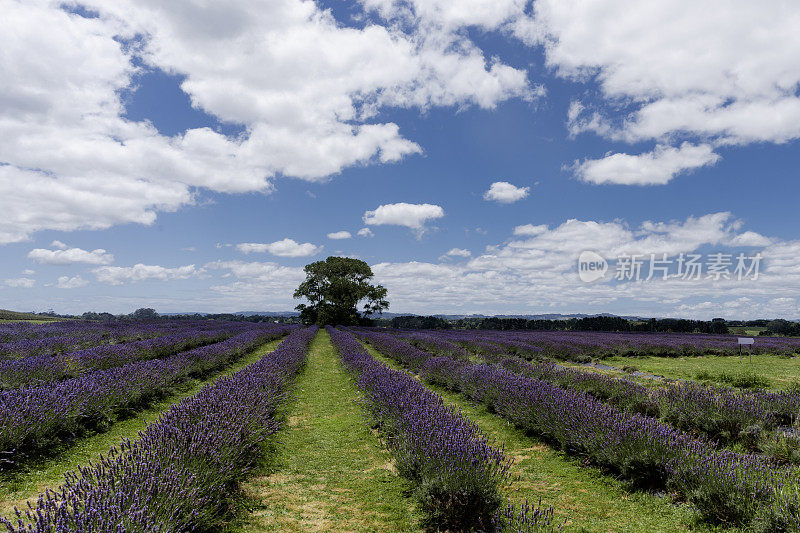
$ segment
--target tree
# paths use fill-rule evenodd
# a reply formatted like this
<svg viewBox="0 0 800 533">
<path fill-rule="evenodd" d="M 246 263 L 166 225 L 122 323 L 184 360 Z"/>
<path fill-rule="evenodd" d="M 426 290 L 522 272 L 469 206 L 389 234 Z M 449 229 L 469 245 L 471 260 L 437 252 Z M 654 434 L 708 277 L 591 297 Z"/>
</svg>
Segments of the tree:
<svg viewBox="0 0 800 533">
<path fill-rule="evenodd" d="M 154 309 L 150 308 L 140 308 L 131 313 L 131 318 L 136 319 L 154 319 L 159 317 L 158 313 Z"/>
<path fill-rule="evenodd" d="M 324 261 L 318 261 L 304 266 L 306 278 L 294 292 L 294 298 L 305 298 L 311 303 L 298 305 L 296 309 L 300 311 L 300 318 L 305 324 L 332 325 L 352 325 L 365 322 L 372 313 L 380 313 L 389 306 L 386 296 L 387 292 L 386 287 L 370 284 L 373 274 L 367 263 L 357 259 L 331 256 Z M 363 314 L 359 314 L 358 305 L 364 299 Z"/>
</svg>

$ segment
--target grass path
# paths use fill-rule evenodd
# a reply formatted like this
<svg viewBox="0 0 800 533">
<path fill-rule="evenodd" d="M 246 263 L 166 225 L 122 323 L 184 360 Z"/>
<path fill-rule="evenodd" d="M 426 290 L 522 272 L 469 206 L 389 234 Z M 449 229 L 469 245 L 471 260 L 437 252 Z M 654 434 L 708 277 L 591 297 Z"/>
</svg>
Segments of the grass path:
<svg viewBox="0 0 800 533">
<path fill-rule="evenodd" d="M 724 373 L 734 376 L 744 374 L 754 374 L 766 380 L 773 389 L 785 389 L 794 384 L 800 383 L 800 357 L 785 357 L 769 354 L 756 354 L 752 356 L 752 364 L 746 351 L 744 357 L 729 356 L 661 357 L 615 357 L 604 359 L 602 363 L 621 368 L 627 364 L 646 372 L 669 377 L 696 380 L 698 372 L 704 371 L 714 376 Z"/>
<path fill-rule="evenodd" d="M 246 531 L 416 531 L 418 521 L 413 500 L 404 496 L 405 483 L 395 473 L 391 457 L 370 429 L 358 401 L 361 397 L 350 376 L 339 366 L 337 354 L 326 331 L 321 330 L 311 345 L 307 365 L 297 380 L 293 391 L 294 397 L 286 406 L 288 426 L 279 433 L 276 453 L 272 462 L 260 475 L 250 479 L 243 487 L 253 511 L 237 529 Z"/>
<path fill-rule="evenodd" d="M 194 395 L 204 386 L 212 383 L 221 377 L 229 375 L 260 359 L 266 354 L 274 350 L 283 339 L 279 339 L 265 344 L 222 371 L 215 373 L 203 380 L 192 379 L 179 386 L 178 392 L 150 405 L 130 418 L 116 422 L 107 431 L 80 438 L 56 456 L 31 462 L 18 469 L 0 474 L 0 515 L 8 516 L 13 513 L 14 505 L 21 509 L 27 499 L 34 499 L 48 488 L 54 489 L 62 483 L 65 473 L 91 461 L 97 461 L 99 455 L 107 453 L 110 448 L 121 443 L 123 438 L 133 439 L 149 424 L 154 422 L 172 405 L 187 397 Z"/>
<path fill-rule="evenodd" d="M 582 465 L 579 461 L 553 449 L 510 424 L 500 417 L 489 412 L 485 406 L 468 400 L 462 395 L 451 392 L 441 387 L 428 384 L 429 388 L 442 396 L 445 402 L 460 409 L 462 413 L 476 423 L 486 435 L 498 445 L 504 445 L 505 453 L 514 459 L 511 471 L 513 482 L 502 491 L 509 502 L 519 504 L 529 501 L 535 503 L 541 498 L 543 506 L 553 506 L 557 524 L 566 522 L 564 531 L 615 532 L 636 532 L 713 531 L 707 526 L 697 523 L 689 508 L 672 504 L 670 498 L 629 490 L 625 482 L 617 480 L 594 467 Z M 400 371 L 400 366 L 378 352 L 370 344 L 363 345 L 379 360 Z"/>
</svg>

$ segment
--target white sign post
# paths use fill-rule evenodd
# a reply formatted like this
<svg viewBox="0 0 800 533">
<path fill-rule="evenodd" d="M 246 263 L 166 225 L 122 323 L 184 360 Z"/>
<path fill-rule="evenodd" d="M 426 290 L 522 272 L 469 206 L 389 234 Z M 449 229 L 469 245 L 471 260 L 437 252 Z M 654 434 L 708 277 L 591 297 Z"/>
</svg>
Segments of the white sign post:
<svg viewBox="0 0 800 533">
<path fill-rule="evenodd" d="M 749 359 L 752 364 L 752 347 L 754 344 L 754 338 L 748 338 L 738 337 L 738 344 L 740 349 L 739 354 L 741 358 L 743 346 L 749 346 Z"/>
</svg>

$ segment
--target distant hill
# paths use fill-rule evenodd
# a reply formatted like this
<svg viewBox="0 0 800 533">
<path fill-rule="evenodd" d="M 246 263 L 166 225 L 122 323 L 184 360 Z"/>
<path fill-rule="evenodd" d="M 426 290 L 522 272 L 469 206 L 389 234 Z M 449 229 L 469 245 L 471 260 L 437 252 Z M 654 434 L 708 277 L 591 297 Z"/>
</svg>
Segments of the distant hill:
<svg viewBox="0 0 800 533">
<path fill-rule="evenodd" d="M 569 319 L 602 316 L 613 317 L 618 316 L 608 313 L 586 314 L 562 314 L 558 313 L 544 314 L 520 314 L 498 315 L 472 314 L 445 314 L 423 315 L 415 313 L 402 313 L 384 312 L 380 317 L 389 319 L 400 316 L 433 316 L 448 320 L 455 320 L 469 318 L 521 318 L 531 320 L 565 320 Z M 239 311 L 231 314 L 246 316 L 258 315 L 291 317 L 300 315 L 295 311 Z M 647 320 L 644 318 L 633 316 L 622 316 L 620 317 L 629 320 Z M 202 315 L 206 313 L 198 313 Z"/>
<path fill-rule="evenodd" d="M 475 318 L 499 318 L 503 319 L 510 318 L 517 318 L 531 320 L 563 320 L 602 316 L 609 317 L 616 317 L 617 315 L 607 313 L 589 314 L 569 314 L 552 313 L 548 314 L 521 314 L 499 315 L 493 315 L 473 314 L 467 315 L 445 314 L 437 314 L 432 316 L 449 320 L 453 320 Z M 621 316 L 621 318 L 628 320 L 646 320 L 642 318 L 634 316 Z"/>
<path fill-rule="evenodd" d="M 22 312 L 0 309 L 0 320 L 14 320 L 23 321 L 27 320 L 48 321 L 53 321 L 62 320 L 61 318 L 46 316 L 28 312 Z"/>
</svg>

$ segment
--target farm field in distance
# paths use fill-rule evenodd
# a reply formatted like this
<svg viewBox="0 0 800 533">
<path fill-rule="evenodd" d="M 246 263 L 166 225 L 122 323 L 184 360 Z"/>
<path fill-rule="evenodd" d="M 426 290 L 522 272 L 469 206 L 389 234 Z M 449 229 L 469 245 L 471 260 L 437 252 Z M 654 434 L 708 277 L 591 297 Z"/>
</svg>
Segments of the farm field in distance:
<svg viewBox="0 0 800 533">
<path fill-rule="evenodd" d="M 8 531 L 105 531 L 115 524 L 129 530 L 158 527 L 164 530 L 277 531 L 740 531 L 768 525 L 768 530 L 795 530 L 799 479 L 794 467 L 800 460 L 796 414 L 800 409 L 800 393 L 795 386 L 800 338 L 764 339 L 781 354 L 755 353 L 752 365 L 723 344 L 733 336 L 468 330 L 412 330 L 354 327 L 327 328 L 247 322 L 151 320 L 108 322 L 7 323 L 0 326 L 0 517 Z M 749 369 L 763 381 L 751 384 L 707 378 L 732 369 Z M 628 371 L 604 371 L 575 363 L 596 349 L 602 363 Z M 648 381 L 629 374 L 631 367 L 688 381 Z M 669 355 L 622 356 L 634 349 Z"/>
<path fill-rule="evenodd" d="M 745 380 L 754 376 L 761 386 L 774 389 L 784 389 L 800 386 L 800 357 L 778 356 L 770 354 L 758 354 L 753 356 L 751 362 L 748 353 L 744 352 L 741 358 L 734 356 L 691 356 L 671 358 L 650 356 L 638 358 L 614 357 L 603 360 L 602 363 L 622 369 L 626 367 L 634 367 L 640 371 L 672 378 L 718 382 L 724 384 L 740 379 Z"/>
</svg>

